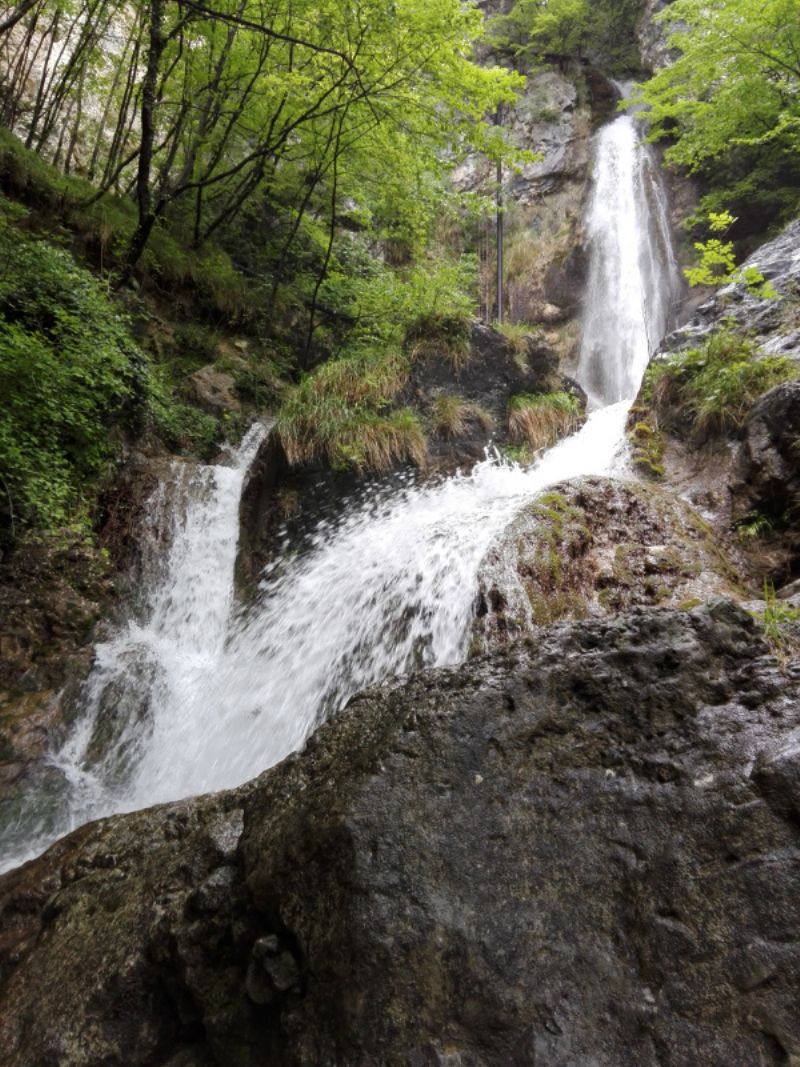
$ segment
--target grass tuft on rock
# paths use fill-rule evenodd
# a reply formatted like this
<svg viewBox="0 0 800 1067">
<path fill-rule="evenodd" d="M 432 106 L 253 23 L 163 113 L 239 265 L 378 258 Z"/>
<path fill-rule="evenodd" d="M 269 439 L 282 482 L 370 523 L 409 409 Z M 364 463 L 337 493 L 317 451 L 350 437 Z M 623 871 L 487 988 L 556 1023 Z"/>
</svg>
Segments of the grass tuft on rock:
<svg viewBox="0 0 800 1067">
<path fill-rule="evenodd" d="M 798 376 L 798 366 L 788 356 L 762 355 L 754 341 L 730 329 L 724 329 L 717 332 L 699 347 L 678 351 L 652 364 L 645 375 L 642 396 L 644 402 L 658 417 L 669 421 L 670 413 L 679 410 L 688 414 L 692 436 L 699 442 L 723 436 L 740 428 L 756 400 L 771 388 Z"/>
<path fill-rule="evenodd" d="M 491 415 L 477 404 L 454 394 L 441 393 L 432 400 L 430 416 L 433 427 L 436 433 L 443 437 L 454 438 L 461 436 L 468 430 L 471 422 L 476 421 L 486 430 L 492 429 L 493 421 Z"/>
<path fill-rule="evenodd" d="M 582 411 L 579 399 L 571 393 L 561 391 L 534 395 L 522 394 L 512 397 L 509 403 L 508 418 L 509 431 L 513 441 L 520 444 L 527 444 L 532 450 L 537 451 L 552 446 L 562 437 L 577 430 L 582 420 Z"/>
<path fill-rule="evenodd" d="M 448 313 L 431 311 L 419 315 L 409 326 L 406 333 L 406 341 L 413 361 L 434 358 L 445 358 L 457 373 L 470 361 L 471 348 L 472 318 L 464 312 Z"/>
<path fill-rule="evenodd" d="M 765 580 L 763 594 L 764 606 L 763 610 L 752 613 L 757 622 L 761 624 L 765 638 L 779 662 L 785 667 L 791 658 L 800 648 L 800 610 L 778 599 L 773 584 Z"/>
<path fill-rule="evenodd" d="M 421 466 L 425 461 L 427 449 L 425 434 L 418 417 L 408 409 L 389 411 L 388 407 L 406 383 L 409 370 L 408 359 L 395 351 L 381 353 L 358 351 L 321 366 L 288 391 L 278 414 L 276 429 L 290 464 L 299 465 L 321 461 L 338 470 L 385 471 L 398 462 L 411 462 Z"/>
</svg>

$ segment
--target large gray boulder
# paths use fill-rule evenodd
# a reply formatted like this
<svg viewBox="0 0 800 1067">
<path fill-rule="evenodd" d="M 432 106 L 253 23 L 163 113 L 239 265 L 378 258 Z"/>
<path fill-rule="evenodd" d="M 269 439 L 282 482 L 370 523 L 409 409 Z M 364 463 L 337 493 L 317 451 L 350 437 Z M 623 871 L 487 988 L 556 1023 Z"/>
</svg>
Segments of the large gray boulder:
<svg viewBox="0 0 800 1067">
<path fill-rule="evenodd" d="M 611 619 L 565 625 L 459 669 L 423 675 L 404 686 L 367 692 L 317 732 L 307 749 L 241 790 L 119 817 L 84 828 L 0 883 L 0 1059 L 11 1067 L 58 1064 L 159 1065 L 534 1065 L 538 1067 L 757 1067 L 798 1062 L 800 973 L 800 696 L 797 679 L 782 675 L 749 616 L 726 601 L 688 612 L 641 610 Z"/>
</svg>

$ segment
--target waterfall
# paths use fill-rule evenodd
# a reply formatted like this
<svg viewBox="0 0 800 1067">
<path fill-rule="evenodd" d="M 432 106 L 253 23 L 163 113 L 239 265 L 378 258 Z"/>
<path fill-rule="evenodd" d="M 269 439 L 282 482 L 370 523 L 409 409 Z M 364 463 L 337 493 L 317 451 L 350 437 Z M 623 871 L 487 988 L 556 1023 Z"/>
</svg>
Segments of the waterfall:
<svg viewBox="0 0 800 1067">
<path fill-rule="evenodd" d="M 651 151 L 639 142 L 640 135 L 633 116 L 622 115 L 599 132 L 594 184 L 586 220 L 589 255 L 589 267 L 582 342 L 577 374 L 593 408 L 634 398 L 652 352 L 666 333 L 674 306 L 680 294 L 680 276 L 673 254 L 665 200 Z"/>
<path fill-rule="evenodd" d="M 529 470 L 488 458 L 467 475 L 458 475 L 437 485 L 414 486 L 356 505 L 335 525 L 320 525 L 309 552 L 279 562 L 263 578 L 256 603 L 244 611 L 235 609 L 233 575 L 238 535 L 238 509 L 244 478 L 265 430 L 254 427 L 228 465 L 177 471 L 169 504 L 171 546 L 163 567 L 155 568 L 142 611 L 109 641 L 96 647 L 95 665 L 84 691 L 84 711 L 64 748 L 52 758 L 64 781 L 60 821 L 33 825 L 30 818 L 13 826 L 4 865 L 15 865 L 70 828 L 95 817 L 243 783 L 301 746 L 314 727 L 364 687 L 425 667 L 457 664 L 467 655 L 479 565 L 489 547 L 523 505 L 550 484 L 582 475 L 612 473 L 621 468 L 625 421 L 650 353 L 663 335 L 678 284 L 663 196 L 649 149 L 639 144 L 634 120 L 623 115 L 598 134 L 594 190 L 587 215 L 590 267 L 579 378 L 593 400 L 584 428 L 548 451 Z M 158 493 L 152 504 L 155 525 L 163 524 L 166 502 Z"/>
</svg>

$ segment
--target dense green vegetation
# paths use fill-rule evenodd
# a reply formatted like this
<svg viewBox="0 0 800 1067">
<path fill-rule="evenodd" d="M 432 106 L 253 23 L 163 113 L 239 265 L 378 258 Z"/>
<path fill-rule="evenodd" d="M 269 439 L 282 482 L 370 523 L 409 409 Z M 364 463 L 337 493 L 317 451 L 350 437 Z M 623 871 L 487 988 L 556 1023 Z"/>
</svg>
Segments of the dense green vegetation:
<svg viewBox="0 0 800 1067">
<path fill-rule="evenodd" d="M 169 445 L 205 449 L 218 432 L 218 421 L 174 400 L 174 386 L 205 362 L 218 362 L 224 336 L 246 335 L 249 356 L 227 360 L 241 399 L 273 403 L 293 377 L 278 423 L 293 461 L 323 459 L 335 466 L 382 467 L 398 458 L 424 459 L 424 434 L 414 415 L 389 409 L 411 361 L 446 343 L 454 360 L 466 359 L 465 324 L 475 302 L 476 263 L 459 254 L 431 256 L 436 234 L 466 207 L 446 186 L 454 162 L 475 150 L 502 157 L 513 151 L 490 119 L 499 103 L 512 100 L 523 79 L 511 71 L 474 63 L 473 48 L 484 27 L 480 12 L 455 0 L 359 0 L 346 6 L 332 0 L 225 0 L 211 4 L 189 0 L 39 0 L 17 4 L 0 22 L 0 182 L 6 195 L 31 207 L 29 216 L 4 221 L 5 276 L 35 293 L 24 307 L 17 290 L 2 290 L 0 376 L 11 401 L 4 414 L 1 462 L 8 535 L 86 517 L 124 438 L 152 424 Z M 134 344 L 120 307 L 133 309 L 145 354 Z M 79 263 L 93 267 L 105 281 L 93 281 Z"/>
<path fill-rule="evenodd" d="M 175 398 L 192 373 L 208 362 L 230 374 L 241 401 L 280 407 L 278 429 L 291 462 L 380 470 L 398 460 L 424 461 L 426 428 L 401 399 L 414 361 L 446 357 L 457 371 L 470 356 L 470 316 L 476 305 L 477 263 L 465 251 L 465 215 L 486 208 L 478 196 L 454 195 L 447 175 L 469 152 L 510 159 L 516 151 L 493 119 L 500 105 L 513 101 L 524 79 L 509 69 L 589 61 L 612 73 L 636 71 L 639 0 L 521 0 L 491 22 L 490 40 L 506 67 L 476 64 L 473 51 L 484 30 L 480 11 L 457 0 L 353 0 L 275 0 L 267 6 L 251 0 L 22 0 L 0 22 L 0 183 L 6 195 L 29 206 L 29 215 L 5 207 L 0 235 L 4 263 L 0 291 L 0 378 L 6 398 L 0 442 L 4 537 L 92 517 L 94 502 L 125 441 L 151 426 L 169 446 L 207 451 L 220 433 L 220 421 Z M 800 0 L 677 0 L 659 16 L 673 27 L 676 61 L 644 85 L 655 137 L 669 138 L 668 158 L 701 177 L 707 195 L 700 214 L 733 226 L 732 239 L 798 210 Z M 697 435 L 721 432 L 737 422 L 750 398 L 788 371 L 724 336 L 653 371 L 648 386 L 656 399 L 670 390 L 688 406 Z M 538 450 L 574 426 L 579 416 L 573 396 L 516 397 L 509 411 L 509 430 L 520 448 Z M 450 437 L 484 414 L 455 394 L 435 402 L 427 428 Z M 699 247 L 698 282 L 732 277 L 734 246 L 714 231 Z M 525 331 L 509 326 L 505 334 L 525 361 Z M 654 469 L 659 465 L 657 435 L 642 433 Z M 235 336 L 245 336 L 245 348 L 231 354 Z"/>
<path fill-rule="evenodd" d="M 588 59 L 610 73 L 631 73 L 641 67 L 635 30 L 642 8 L 641 0 L 518 0 L 509 13 L 493 19 L 492 32 L 496 47 L 511 54 L 527 68 L 546 60 L 565 60 Z"/>
<path fill-rule="evenodd" d="M 149 422 L 174 446 L 187 437 L 199 445 L 216 431 L 215 421 L 176 401 L 162 372 L 153 367 L 131 336 L 128 325 L 95 275 L 78 265 L 68 251 L 26 234 L 9 224 L 7 201 L 0 217 L 0 392 L 4 400 L 0 416 L 0 545 L 30 530 L 52 530 L 67 523 L 89 529 L 96 494 L 107 482 L 125 440 L 138 436 Z"/>
<path fill-rule="evenodd" d="M 147 371 L 143 359 L 95 278 L 75 265 L 69 254 L 43 241 L 23 241 L 7 226 L 0 228 L 0 388 L 4 399 L 0 420 L 0 468 L 3 472 L 3 520 L 11 530 L 32 525 L 51 528 L 70 519 L 88 488 L 99 477 L 115 452 L 110 434 L 142 418 L 148 399 Z"/>
<path fill-rule="evenodd" d="M 691 433 L 698 442 L 729 433 L 741 426 L 754 402 L 767 390 L 780 383 L 795 378 L 798 372 L 797 364 L 789 357 L 762 355 L 753 341 L 731 329 L 717 331 L 700 346 L 677 351 L 651 364 L 646 373 L 642 393 L 642 402 L 667 422 L 678 412 L 681 418 L 687 419 Z"/>
<path fill-rule="evenodd" d="M 783 221 L 800 212 L 800 1 L 792 0 L 686 0 L 676 0 L 658 16 L 670 30 L 674 61 L 649 80 L 641 92 L 650 109 L 653 137 L 669 139 L 666 158 L 698 176 L 706 190 L 700 213 L 729 210 L 739 218 L 736 235 L 760 234 L 772 223 Z"/>
</svg>

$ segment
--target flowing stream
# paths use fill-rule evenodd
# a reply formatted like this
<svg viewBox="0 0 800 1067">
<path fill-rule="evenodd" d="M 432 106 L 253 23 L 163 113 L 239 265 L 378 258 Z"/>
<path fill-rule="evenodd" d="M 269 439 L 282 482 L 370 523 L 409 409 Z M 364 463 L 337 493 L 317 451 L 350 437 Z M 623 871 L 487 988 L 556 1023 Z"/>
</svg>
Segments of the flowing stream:
<svg viewBox="0 0 800 1067">
<path fill-rule="evenodd" d="M 488 548 L 525 502 L 553 483 L 581 475 L 615 473 L 624 463 L 624 422 L 650 355 L 665 331 L 681 285 L 671 248 L 664 199 L 652 155 L 639 141 L 634 118 L 622 115 L 597 135 L 594 183 L 586 220 L 590 254 L 584 337 L 577 376 L 590 395 L 590 414 L 582 429 L 547 452 L 528 470 L 489 457 L 471 472 L 434 485 L 409 487 L 353 507 L 339 523 L 318 528 L 310 552 L 281 561 L 263 580 L 257 602 L 243 613 L 233 601 L 239 503 L 247 472 L 266 430 L 255 425 L 224 466 L 198 467 L 175 464 L 173 477 L 151 501 L 151 523 L 170 549 L 153 555 L 142 605 L 125 627 L 96 648 L 95 665 L 83 691 L 83 710 L 65 746 L 51 758 L 62 784 L 55 818 L 36 814 L 36 805 L 8 828 L 3 866 L 14 866 L 71 828 L 99 816 L 241 784 L 300 747 L 316 725 L 364 687 L 427 666 L 457 664 L 467 655 L 480 563 Z"/>
</svg>

